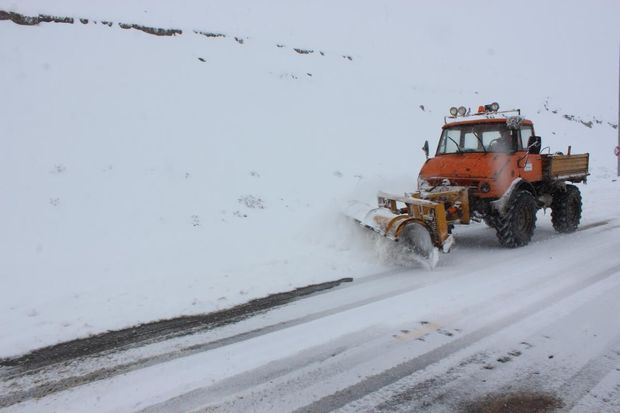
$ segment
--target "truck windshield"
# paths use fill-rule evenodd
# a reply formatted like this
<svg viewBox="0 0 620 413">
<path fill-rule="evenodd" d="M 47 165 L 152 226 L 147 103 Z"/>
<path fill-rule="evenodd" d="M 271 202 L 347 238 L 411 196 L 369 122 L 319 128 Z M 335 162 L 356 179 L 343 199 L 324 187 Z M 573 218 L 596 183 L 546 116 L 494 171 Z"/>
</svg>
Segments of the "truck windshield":
<svg viewBox="0 0 620 413">
<path fill-rule="evenodd" d="M 451 127 L 444 129 L 441 136 L 437 153 L 437 155 L 468 152 L 503 152 L 505 153 L 514 151 L 515 145 L 514 131 L 508 128 L 505 124 L 499 123 L 489 124 L 465 125 Z"/>
</svg>

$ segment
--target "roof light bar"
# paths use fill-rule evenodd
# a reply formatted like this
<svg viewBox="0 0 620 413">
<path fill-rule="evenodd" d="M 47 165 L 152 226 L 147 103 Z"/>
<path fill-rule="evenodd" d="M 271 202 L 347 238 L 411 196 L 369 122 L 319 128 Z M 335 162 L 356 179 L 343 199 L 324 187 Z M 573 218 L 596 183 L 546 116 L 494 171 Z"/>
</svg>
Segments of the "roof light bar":
<svg viewBox="0 0 620 413">
<path fill-rule="evenodd" d="M 500 111 L 500 105 L 496 102 L 479 106 L 477 112 L 473 112 L 469 109 L 463 106 L 455 107 L 456 106 L 451 107 L 449 111 L 450 115 L 445 117 L 444 118 L 444 123 L 448 123 L 448 119 L 455 119 L 461 117 L 472 117 L 476 116 L 495 117 L 500 115 L 503 117 L 507 117 L 506 113 L 516 113 L 519 117 L 521 112 L 520 109 L 516 109 Z"/>
</svg>

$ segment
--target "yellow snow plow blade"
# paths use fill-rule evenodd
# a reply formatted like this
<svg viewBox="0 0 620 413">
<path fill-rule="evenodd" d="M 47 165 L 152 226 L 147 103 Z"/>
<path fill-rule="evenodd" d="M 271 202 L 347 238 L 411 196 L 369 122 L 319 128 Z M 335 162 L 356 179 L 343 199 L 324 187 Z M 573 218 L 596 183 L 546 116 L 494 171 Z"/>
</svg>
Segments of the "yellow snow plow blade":
<svg viewBox="0 0 620 413">
<path fill-rule="evenodd" d="M 463 187 L 449 187 L 430 192 L 422 192 L 408 193 L 403 196 L 382 193 L 378 193 L 378 207 L 370 209 L 367 204 L 354 203 L 350 205 L 347 214 L 360 224 L 392 240 L 399 242 L 405 242 L 415 254 L 427 260 L 432 260 L 437 249 L 443 252 L 449 252 L 454 240 L 449 230 L 450 223 L 457 221 L 466 225 L 470 221 L 467 188 Z"/>
</svg>

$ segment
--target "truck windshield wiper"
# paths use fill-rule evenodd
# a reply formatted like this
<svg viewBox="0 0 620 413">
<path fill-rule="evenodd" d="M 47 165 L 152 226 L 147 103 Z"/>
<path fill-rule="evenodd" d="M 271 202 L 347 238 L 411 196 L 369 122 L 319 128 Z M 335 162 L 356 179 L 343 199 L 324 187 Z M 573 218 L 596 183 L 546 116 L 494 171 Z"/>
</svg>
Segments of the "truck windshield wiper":
<svg viewBox="0 0 620 413">
<path fill-rule="evenodd" d="M 463 153 L 463 152 L 458 143 L 452 138 L 448 136 L 446 137 L 450 140 L 454 143 L 455 143 L 458 153 Z"/>
<path fill-rule="evenodd" d="M 481 138 L 478 133 L 474 132 L 473 133 L 474 135 L 478 140 L 485 153 L 487 153 L 487 150 Z"/>
</svg>

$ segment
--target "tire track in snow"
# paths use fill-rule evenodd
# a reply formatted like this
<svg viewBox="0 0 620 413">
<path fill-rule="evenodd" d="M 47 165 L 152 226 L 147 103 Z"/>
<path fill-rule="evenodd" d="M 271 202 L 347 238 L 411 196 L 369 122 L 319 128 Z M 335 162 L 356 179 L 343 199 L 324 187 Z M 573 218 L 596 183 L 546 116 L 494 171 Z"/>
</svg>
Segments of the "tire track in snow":
<svg viewBox="0 0 620 413">
<path fill-rule="evenodd" d="M 610 376 L 620 377 L 620 340 L 618 320 L 608 321 L 603 316 L 589 322 L 591 317 L 603 314 L 615 305 L 620 288 L 619 277 L 611 277 L 587 287 L 583 294 L 578 293 L 534 315 L 512 325 L 478 343 L 463 349 L 456 354 L 424 371 L 420 371 L 349 404 L 341 410 L 345 412 L 358 411 L 428 411 L 446 412 L 461 411 L 461 407 L 472 404 L 480 404 L 478 409 L 482 411 L 484 405 L 498 399 L 523 396 L 528 397 L 546 396 L 561 400 L 567 412 L 576 401 L 583 404 L 582 399 L 596 387 L 605 388 L 605 383 L 598 385 L 602 381 L 615 382 Z M 605 395 L 598 401 L 600 407 L 587 409 L 583 412 L 610 411 L 609 385 Z M 590 344 L 586 350 L 581 347 Z"/>
<path fill-rule="evenodd" d="M 330 412 L 362 397 L 370 393 L 375 392 L 384 387 L 427 367 L 454 353 L 487 337 L 510 325 L 522 320 L 569 296 L 578 292 L 582 289 L 605 279 L 620 272 L 620 264 L 616 264 L 581 281 L 563 288 L 550 296 L 544 298 L 526 308 L 504 317 L 492 323 L 473 332 L 452 341 L 425 354 L 373 376 L 367 378 L 356 384 L 327 396 L 297 410 L 294 412 Z"/>
<path fill-rule="evenodd" d="M 127 363 L 120 363 L 110 367 L 107 359 L 102 356 L 99 360 L 99 366 L 105 362 L 106 368 L 97 368 L 86 373 L 80 372 L 76 375 L 77 368 L 85 359 L 72 360 L 78 365 L 66 367 L 65 363 L 57 368 L 60 377 L 49 374 L 52 379 L 38 381 L 36 385 L 26 390 L 22 389 L 8 394 L 0 398 L 0 407 L 4 407 L 33 398 L 38 398 L 95 381 L 101 380 L 194 354 L 211 350 L 268 334 L 357 308 L 380 301 L 408 293 L 426 287 L 449 281 L 456 278 L 469 276 L 466 272 L 457 272 L 415 283 L 407 288 L 399 288 L 397 284 L 389 291 L 332 308 L 264 326 L 220 339 L 193 345 L 148 357 L 142 357 L 137 360 Z M 361 284 L 371 284 L 375 281 L 380 281 L 390 276 L 407 273 L 411 269 L 404 269 L 399 271 L 391 271 L 365 277 L 360 282 L 346 284 L 336 290 L 316 292 L 313 297 L 345 290 L 352 289 Z M 537 282 L 553 280 L 561 276 L 566 269 L 558 269 L 551 276 Z M 590 229 L 607 225 L 608 220 L 594 223 L 584 229 Z M 4 383 L 3 387 L 10 388 L 10 383 Z M 518 254 L 514 259 L 524 254 Z M 12 388 L 20 388 L 19 385 Z"/>
<path fill-rule="evenodd" d="M 192 407 L 209 405 L 208 411 L 233 411 L 254 408 L 262 401 L 268 399 L 274 394 L 293 394 L 297 391 L 303 392 L 305 387 L 310 384 L 320 369 L 321 380 L 324 381 L 355 365 L 360 364 L 377 357 L 377 347 L 361 348 L 359 344 L 349 342 L 343 345 L 348 348 L 343 357 L 347 357 L 346 362 L 337 361 L 323 366 L 315 366 L 311 369 L 300 373 L 301 367 L 309 367 L 310 361 L 304 363 L 305 358 L 295 356 L 280 360 L 276 363 L 283 366 L 290 365 L 290 369 L 274 368 L 271 364 L 232 377 L 212 386 L 196 389 L 170 400 L 155 405 L 143 410 L 143 412 L 157 412 L 176 411 L 180 407 Z M 446 316 L 437 322 L 426 322 L 420 327 L 400 335 L 397 340 L 413 340 L 427 334 L 444 330 L 451 324 L 455 323 L 466 314 L 468 318 L 476 318 L 488 311 L 489 300 L 512 305 L 511 300 L 520 300 L 521 296 L 526 296 L 535 289 L 548 288 L 566 276 L 566 268 L 557 268 L 552 276 L 530 282 L 516 289 L 512 289 L 465 308 L 459 308 L 456 314 Z M 579 279 L 571 291 L 579 291 L 583 285 L 583 280 Z M 239 394 L 243 394 L 243 401 L 236 398 Z M 308 380 L 302 379 L 299 374 L 308 376 Z M 214 400 L 219 400 L 220 404 L 212 405 Z M 356 346 L 356 354 L 349 353 Z M 367 342 L 377 337 L 367 337 Z M 557 292 L 552 292 L 549 296 L 555 296 Z M 324 359 L 331 362 L 330 357 Z M 244 382 L 244 387 L 238 384 Z M 385 347 L 382 352 L 388 351 Z M 547 297 L 540 301 L 546 301 Z M 329 348 L 323 351 L 329 352 Z"/>
<path fill-rule="evenodd" d="M 438 282 L 465 275 L 458 274 L 450 277 L 443 278 L 433 281 L 417 283 L 408 288 L 397 288 L 390 291 L 329 309 L 244 332 L 227 337 L 221 339 L 193 345 L 153 356 L 141 358 L 133 362 L 118 364 L 112 367 L 98 369 L 85 374 L 64 376 L 64 378 L 47 381 L 25 390 L 14 391 L 0 397 L 0 408 L 5 407 L 33 398 L 38 398 L 96 381 L 102 380 L 133 371 L 180 358 L 230 345 L 303 324 L 390 298 L 405 294 Z M 41 368 L 16 372 L 9 370 L 1 376 L 6 383 L 2 386 L 10 387 L 9 380 L 19 379 L 24 376 L 30 376 L 37 373 Z M 396 272 L 381 273 L 376 276 L 387 274 L 391 275 L 408 272 L 408 269 Z M 338 289 L 353 288 L 355 283 L 347 283 Z M 73 360 L 62 360 L 60 369 L 63 370 L 68 362 Z M 325 290 L 317 293 L 313 296 L 330 293 Z M 370 276 L 373 281 L 378 280 L 382 277 Z M 84 361 L 84 358 L 79 357 L 72 361 Z M 113 351 L 122 351 L 127 349 L 121 348 Z M 100 358 L 98 354 L 92 358 Z M 109 350 L 105 355 L 110 354 Z"/>
<path fill-rule="evenodd" d="M 559 393 L 564 396 L 565 407 L 562 411 L 568 412 L 600 382 L 612 370 L 620 366 L 620 341 L 616 341 L 611 349 L 592 360 L 582 368 L 567 381 L 566 384 L 559 389 Z"/>
<path fill-rule="evenodd" d="M 109 361 L 106 357 L 110 351 L 92 356 L 93 359 L 101 359 L 101 364 L 105 363 L 107 367 L 71 375 L 72 370 L 66 368 L 68 362 L 82 363 L 88 358 L 79 357 L 74 360 L 63 359 L 56 376 L 45 368 L 40 368 L 18 372 L 7 371 L 3 377 L 5 381 L 3 387 L 11 387 L 9 380 L 18 380 L 25 376 L 31 376 L 41 371 L 53 379 L 37 381 L 36 385 L 29 388 L 11 392 L 0 397 L 0 408 L 9 406 L 29 399 L 38 398 L 93 382 L 110 378 L 122 374 L 145 368 L 195 354 L 212 350 L 237 343 L 348 311 L 374 303 L 406 294 L 436 284 L 446 282 L 461 277 L 466 277 L 467 273 L 455 273 L 448 276 L 417 282 L 406 288 L 396 285 L 388 291 L 332 308 L 308 314 L 303 316 L 272 324 L 223 338 L 172 350 L 164 353 L 151 356 L 142 357 L 137 360 L 109 366 Z M 390 271 L 366 277 L 360 284 L 372 283 L 381 280 L 386 276 L 392 276 L 410 272 L 409 268 L 398 271 Z M 356 287 L 356 281 L 333 288 L 320 290 L 309 297 L 314 297 Z M 118 349 L 111 349 L 112 352 L 121 352 L 128 349 L 122 347 Z"/>
</svg>

